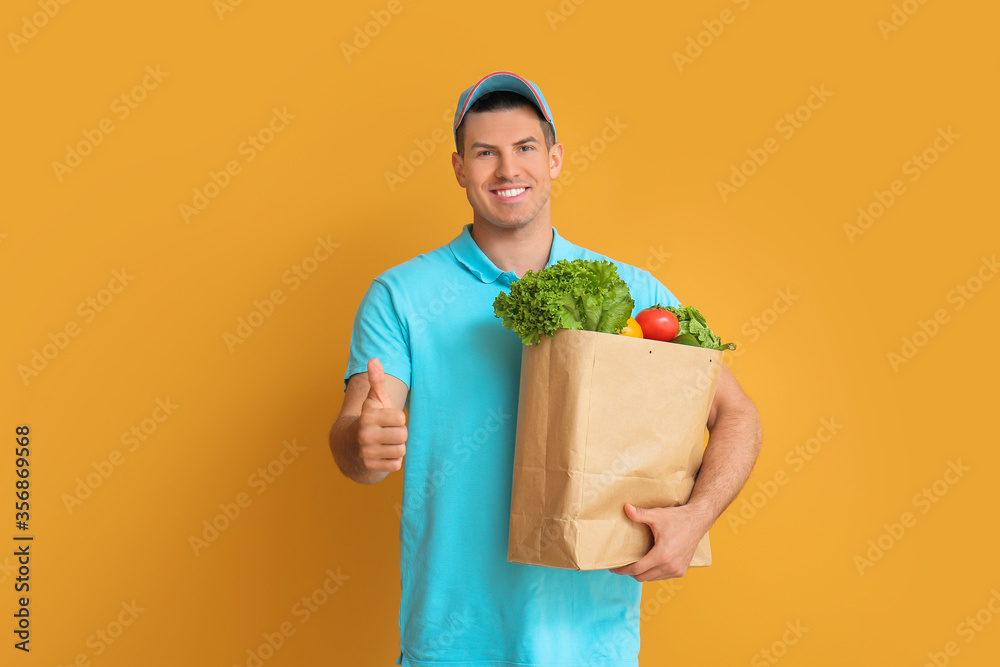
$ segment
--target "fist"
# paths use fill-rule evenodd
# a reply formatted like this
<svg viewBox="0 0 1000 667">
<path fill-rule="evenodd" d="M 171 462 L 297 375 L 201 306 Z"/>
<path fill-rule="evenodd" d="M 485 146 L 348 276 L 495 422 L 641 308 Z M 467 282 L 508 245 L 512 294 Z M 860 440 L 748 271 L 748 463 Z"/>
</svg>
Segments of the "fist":
<svg viewBox="0 0 1000 667">
<path fill-rule="evenodd" d="M 368 379 L 370 386 L 369 392 L 362 405 L 358 425 L 358 436 L 359 456 L 365 468 L 371 471 L 390 472 L 399 470 L 402 466 L 407 436 L 406 417 L 403 410 L 392 407 L 385 384 L 385 376 L 380 360 L 373 358 L 368 361 Z"/>
</svg>

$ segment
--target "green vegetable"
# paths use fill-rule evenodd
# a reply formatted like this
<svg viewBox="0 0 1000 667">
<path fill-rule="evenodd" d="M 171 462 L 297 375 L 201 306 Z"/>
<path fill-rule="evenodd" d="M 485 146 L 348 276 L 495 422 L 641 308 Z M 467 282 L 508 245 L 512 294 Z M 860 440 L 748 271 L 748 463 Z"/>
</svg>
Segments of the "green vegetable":
<svg viewBox="0 0 1000 667">
<path fill-rule="evenodd" d="M 525 345 L 536 344 L 543 335 L 551 337 L 557 329 L 584 330 L 615 334 L 625 326 L 634 306 L 627 284 L 618 274 L 616 266 L 608 260 L 562 260 L 537 272 L 529 271 L 511 285 L 510 293 L 501 292 L 494 301 L 495 316 L 502 319 L 504 327 L 515 332 Z"/>
<path fill-rule="evenodd" d="M 669 342 L 693 346 L 701 346 L 701 343 L 696 337 L 689 333 L 679 334 Z"/>
<path fill-rule="evenodd" d="M 712 349 L 723 350 L 728 349 L 732 350 L 736 347 L 734 343 L 722 344 L 720 338 L 714 334 L 708 326 L 705 317 L 693 306 L 670 307 L 658 305 L 652 307 L 672 312 L 677 316 L 679 324 L 678 334 L 671 342 L 694 345 Z"/>
</svg>

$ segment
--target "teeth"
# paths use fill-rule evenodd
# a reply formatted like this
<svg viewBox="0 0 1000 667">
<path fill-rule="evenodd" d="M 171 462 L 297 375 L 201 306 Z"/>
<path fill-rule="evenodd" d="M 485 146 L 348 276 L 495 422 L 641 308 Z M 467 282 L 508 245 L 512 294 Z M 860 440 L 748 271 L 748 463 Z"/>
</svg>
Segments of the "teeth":
<svg viewBox="0 0 1000 667">
<path fill-rule="evenodd" d="M 497 191 L 497 194 L 504 197 L 513 197 L 518 195 L 525 191 L 526 188 L 521 188 Z"/>
</svg>

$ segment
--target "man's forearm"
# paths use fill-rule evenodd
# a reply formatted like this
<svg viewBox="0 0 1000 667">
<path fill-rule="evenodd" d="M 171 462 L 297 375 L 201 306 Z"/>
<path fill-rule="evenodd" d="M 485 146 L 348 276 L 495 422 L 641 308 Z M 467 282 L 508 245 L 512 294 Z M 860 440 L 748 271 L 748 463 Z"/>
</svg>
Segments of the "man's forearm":
<svg viewBox="0 0 1000 667">
<path fill-rule="evenodd" d="M 372 471 L 365 468 L 358 454 L 358 416 L 348 418 L 342 417 L 334 423 L 329 436 L 329 443 L 334 459 L 342 473 L 351 480 L 361 484 L 374 484 L 383 480 L 389 474 L 386 472 Z"/>
<path fill-rule="evenodd" d="M 711 431 L 697 478 L 687 505 L 698 512 L 706 531 L 736 497 L 748 478 L 758 455 L 762 441 L 762 431 L 758 413 L 751 403 L 746 406 L 720 413 Z"/>
</svg>

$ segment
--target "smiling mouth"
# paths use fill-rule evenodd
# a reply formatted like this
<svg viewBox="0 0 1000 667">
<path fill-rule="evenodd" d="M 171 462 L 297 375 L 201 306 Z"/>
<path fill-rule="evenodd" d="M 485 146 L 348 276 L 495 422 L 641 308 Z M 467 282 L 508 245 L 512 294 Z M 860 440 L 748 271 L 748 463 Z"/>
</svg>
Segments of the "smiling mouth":
<svg viewBox="0 0 1000 667">
<path fill-rule="evenodd" d="M 513 201 L 518 199 L 525 193 L 528 188 L 526 187 L 517 187 L 515 188 L 511 188 L 496 190 L 491 190 L 491 193 L 502 201 Z"/>
</svg>

